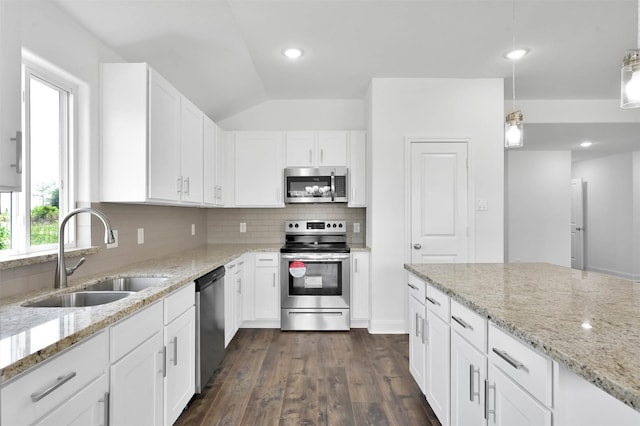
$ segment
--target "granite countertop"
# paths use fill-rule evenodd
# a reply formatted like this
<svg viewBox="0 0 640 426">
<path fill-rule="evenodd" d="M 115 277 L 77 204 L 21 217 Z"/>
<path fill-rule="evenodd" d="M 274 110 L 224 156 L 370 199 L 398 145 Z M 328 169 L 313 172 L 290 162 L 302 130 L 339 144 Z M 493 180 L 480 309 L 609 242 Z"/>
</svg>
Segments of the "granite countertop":
<svg viewBox="0 0 640 426">
<path fill-rule="evenodd" d="M 156 301 L 216 268 L 250 251 L 279 251 L 281 244 L 274 245 L 210 245 L 121 267 L 109 273 L 104 273 L 94 277 L 85 277 L 81 279 L 69 279 L 69 288 L 61 290 L 44 290 L 24 296 L 2 300 L 0 307 L 0 384 L 4 382 L 76 343 L 96 333 L 132 313 Z M 118 301 L 93 307 L 73 308 L 27 308 L 20 305 L 26 301 L 38 300 L 55 293 L 64 293 L 78 290 L 105 277 L 120 277 L 132 275 L 166 277 L 167 281 L 163 286 L 148 288 Z"/>
<path fill-rule="evenodd" d="M 640 410 L 640 285 L 624 279 L 547 264 L 406 264 L 405 269 L 428 282 L 536 349 L 542 352 L 636 410 Z M 582 324 L 589 324 L 593 328 L 584 328 Z"/>
</svg>

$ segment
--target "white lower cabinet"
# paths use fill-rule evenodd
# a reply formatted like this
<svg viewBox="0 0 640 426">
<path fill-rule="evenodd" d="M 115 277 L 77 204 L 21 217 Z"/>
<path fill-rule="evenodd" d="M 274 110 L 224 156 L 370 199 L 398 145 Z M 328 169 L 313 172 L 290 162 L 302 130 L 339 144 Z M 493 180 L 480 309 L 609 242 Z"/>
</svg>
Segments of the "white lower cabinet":
<svg viewBox="0 0 640 426">
<path fill-rule="evenodd" d="M 484 404 L 485 398 L 483 386 L 487 377 L 487 357 L 456 332 L 452 331 L 451 336 L 451 418 L 450 425 L 455 426 L 481 426 L 485 424 L 484 411 Z"/>
<path fill-rule="evenodd" d="M 351 252 L 351 307 L 350 311 L 351 317 L 351 324 L 352 328 L 359 327 L 368 327 L 370 316 L 370 252 Z"/>
<path fill-rule="evenodd" d="M 3 385 L 0 391 L 0 397 L 2 404 L 0 423 L 6 425 L 48 424 L 54 425 L 65 424 L 102 424 L 104 420 L 104 399 L 109 390 L 107 378 L 109 345 L 107 332 L 102 332 L 75 345 L 42 364 Z M 85 423 L 82 419 L 92 419 Z"/>
<path fill-rule="evenodd" d="M 225 264 L 225 271 L 224 284 L 225 290 L 224 294 L 225 302 L 224 304 L 225 308 L 225 348 L 230 343 L 242 323 L 243 310 L 242 285 L 243 278 L 244 260 L 240 258 Z"/>
<path fill-rule="evenodd" d="M 279 253 L 254 253 L 254 298 L 255 302 L 254 307 L 254 318 L 256 321 L 267 320 L 280 321 L 280 296 L 279 273 Z"/>
<path fill-rule="evenodd" d="M 506 426 L 551 426 L 552 422 L 551 410 L 539 402 L 517 384 L 510 379 L 504 372 L 491 363 L 489 363 L 488 372 L 488 378 L 485 385 L 487 402 L 487 420 L 489 425 Z"/>
<path fill-rule="evenodd" d="M 149 307 L 131 316 L 111 327 L 111 368 L 110 383 L 111 397 L 110 418 L 113 425 L 163 425 L 163 391 L 164 375 L 163 302 L 157 302 Z"/>
<path fill-rule="evenodd" d="M 437 316 L 428 308 L 427 309 L 424 334 L 426 343 L 425 370 L 425 387 L 424 391 L 427 401 L 440 421 L 443 426 L 448 426 L 449 422 L 450 378 L 450 328 L 448 324 Z"/>
<path fill-rule="evenodd" d="M 425 394 L 425 364 L 426 350 L 424 330 L 425 324 L 425 306 L 417 299 L 409 294 L 409 321 L 410 325 L 409 336 L 409 366 L 410 372 L 421 390 Z"/>
</svg>

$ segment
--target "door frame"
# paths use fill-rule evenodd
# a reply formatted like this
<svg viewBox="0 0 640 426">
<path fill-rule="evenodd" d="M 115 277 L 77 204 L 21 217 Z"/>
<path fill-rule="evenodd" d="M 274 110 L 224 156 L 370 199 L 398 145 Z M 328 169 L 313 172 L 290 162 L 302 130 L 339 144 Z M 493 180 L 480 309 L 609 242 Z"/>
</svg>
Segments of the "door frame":
<svg viewBox="0 0 640 426">
<path fill-rule="evenodd" d="M 470 137 L 443 137 L 437 138 L 431 137 L 409 136 L 405 136 L 404 141 L 404 163 L 405 185 L 404 194 L 405 202 L 404 233 L 404 257 L 406 263 L 411 263 L 411 148 L 413 143 L 465 143 L 467 148 L 467 218 L 468 228 L 467 243 L 468 263 L 475 263 L 475 222 L 474 207 L 475 191 L 474 180 L 470 178 L 473 174 L 472 146 Z"/>
</svg>

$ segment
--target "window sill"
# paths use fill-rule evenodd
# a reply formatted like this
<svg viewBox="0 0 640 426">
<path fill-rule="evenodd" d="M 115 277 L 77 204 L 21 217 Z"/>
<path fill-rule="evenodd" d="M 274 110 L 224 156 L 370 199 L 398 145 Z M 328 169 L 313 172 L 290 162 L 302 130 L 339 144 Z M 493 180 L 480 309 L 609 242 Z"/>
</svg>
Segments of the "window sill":
<svg viewBox="0 0 640 426">
<path fill-rule="evenodd" d="M 29 254 L 24 254 L 5 257 L 7 258 L 0 258 L 0 270 L 4 270 L 19 267 L 33 265 L 55 261 L 57 260 L 57 250 L 49 250 L 51 251 L 46 251 Z M 97 247 L 87 247 L 89 248 L 71 249 L 65 250 L 65 257 L 77 257 L 98 252 L 99 248 Z"/>
</svg>

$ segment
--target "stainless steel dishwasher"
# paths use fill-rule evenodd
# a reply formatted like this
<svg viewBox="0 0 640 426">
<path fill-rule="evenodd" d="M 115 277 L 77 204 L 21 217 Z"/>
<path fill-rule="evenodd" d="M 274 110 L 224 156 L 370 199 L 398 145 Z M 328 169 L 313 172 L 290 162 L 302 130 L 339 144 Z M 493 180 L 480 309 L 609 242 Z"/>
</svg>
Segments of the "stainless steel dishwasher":
<svg viewBox="0 0 640 426">
<path fill-rule="evenodd" d="M 201 393 L 220 363 L 224 355 L 224 282 L 225 268 L 222 266 L 195 280 L 196 288 L 196 376 L 195 381 L 196 393 Z"/>
</svg>

